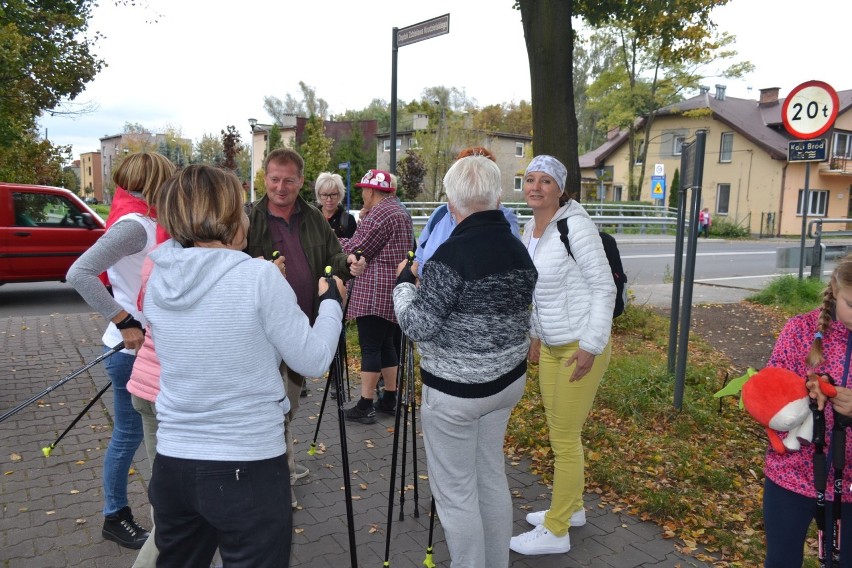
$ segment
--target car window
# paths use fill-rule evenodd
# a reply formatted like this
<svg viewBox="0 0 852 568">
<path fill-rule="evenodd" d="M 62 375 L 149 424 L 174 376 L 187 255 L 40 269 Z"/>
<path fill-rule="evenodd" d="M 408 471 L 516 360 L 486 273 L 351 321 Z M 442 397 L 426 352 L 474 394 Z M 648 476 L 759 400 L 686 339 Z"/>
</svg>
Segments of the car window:
<svg viewBox="0 0 852 568">
<path fill-rule="evenodd" d="M 14 226 L 31 227 L 76 228 L 85 227 L 83 216 L 81 211 L 74 203 L 63 196 L 28 192 L 14 192 L 13 197 L 15 215 Z"/>
</svg>

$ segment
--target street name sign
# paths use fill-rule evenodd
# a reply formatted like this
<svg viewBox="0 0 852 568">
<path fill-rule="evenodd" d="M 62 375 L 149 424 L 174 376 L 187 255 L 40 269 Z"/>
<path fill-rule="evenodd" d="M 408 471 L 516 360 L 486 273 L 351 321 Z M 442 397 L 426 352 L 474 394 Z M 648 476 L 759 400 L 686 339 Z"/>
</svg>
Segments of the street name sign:
<svg viewBox="0 0 852 568">
<path fill-rule="evenodd" d="M 450 13 L 428 20 L 403 28 L 398 29 L 396 33 L 397 47 L 400 47 L 442 35 L 449 33 L 449 23 Z"/>
<path fill-rule="evenodd" d="M 802 83 L 793 89 L 784 101 L 781 114 L 783 124 L 788 133 L 797 138 L 806 140 L 816 138 L 828 131 L 833 125 L 839 111 L 839 100 L 836 91 L 825 82 L 813 80 Z"/>
<path fill-rule="evenodd" d="M 827 160 L 827 138 L 810 140 L 797 140 L 788 142 L 788 162 L 822 162 Z"/>
</svg>

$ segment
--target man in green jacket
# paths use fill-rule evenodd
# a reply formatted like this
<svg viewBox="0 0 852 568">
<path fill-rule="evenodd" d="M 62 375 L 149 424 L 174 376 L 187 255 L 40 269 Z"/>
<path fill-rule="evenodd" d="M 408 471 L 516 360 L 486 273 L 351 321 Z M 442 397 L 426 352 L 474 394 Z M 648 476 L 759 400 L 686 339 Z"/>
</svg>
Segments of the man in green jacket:
<svg viewBox="0 0 852 568">
<path fill-rule="evenodd" d="M 313 324 L 318 308 L 317 280 L 324 275 L 325 266 L 331 266 L 333 274 L 345 280 L 362 274 L 366 265 L 365 259 L 346 254 L 322 213 L 298 195 L 304 183 L 304 160 L 295 150 L 280 148 L 269 153 L 264 163 L 266 195 L 252 205 L 246 252 L 253 257 L 261 257 L 283 263 L 284 275 L 296 295 L 298 304 Z M 287 368 L 286 373 L 287 394 L 291 405 L 286 428 L 288 460 L 293 481 L 309 474 L 308 468 L 295 464 L 290 424 L 299 406 L 299 400 L 305 378 Z M 294 495 L 291 506 L 298 506 Z"/>
</svg>

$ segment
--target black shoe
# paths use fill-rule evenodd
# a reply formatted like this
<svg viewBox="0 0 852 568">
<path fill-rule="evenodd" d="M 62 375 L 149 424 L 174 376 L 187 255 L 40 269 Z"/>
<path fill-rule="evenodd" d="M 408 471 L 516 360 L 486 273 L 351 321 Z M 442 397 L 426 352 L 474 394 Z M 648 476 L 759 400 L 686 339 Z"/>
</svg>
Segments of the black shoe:
<svg viewBox="0 0 852 568">
<path fill-rule="evenodd" d="M 135 522 L 129 506 L 125 506 L 116 513 L 105 517 L 102 532 L 103 538 L 113 541 L 123 547 L 136 550 L 141 549 L 143 545 L 149 536 L 149 532 Z"/>
<path fill-rule="evenodd" d="M 365 409 L 357 404 L 344 412 L 346 420 L 359 422 L 363 424 L 372 424 L 376 422 L 376 412 L 372 405 Z"/>
<path fill-rule="evenodd" d="M 332 387 L 331 386 L 329 393 L 329 397 L 336 400 L 338 397 L 338 392 L 336 388 Z"/>
<path fill-rule="evenodd" d="M 375 404 L 374 407 L 377 412 L 381 412 L 386 414 L 395 415 L 396 411 L 395 398 L 395 391 L 394 396 L 389 400 L 385 397 L 379 398 Z"/>
<path fill-rule="evenodd" d="M 300 394 L 300 398 L 303 398 L 308 396 L 308 391 L 306 382 L 307 381 L 303 382 L 302 388 Z"/>
</svg>

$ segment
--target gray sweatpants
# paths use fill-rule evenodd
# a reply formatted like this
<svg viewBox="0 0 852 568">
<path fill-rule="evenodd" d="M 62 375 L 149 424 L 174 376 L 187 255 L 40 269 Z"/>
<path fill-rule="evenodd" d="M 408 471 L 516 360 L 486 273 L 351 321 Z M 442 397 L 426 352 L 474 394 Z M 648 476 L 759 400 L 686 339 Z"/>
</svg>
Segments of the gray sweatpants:
<svg viewBox="0 0 852 568">
<path fill-rule="evenodd" d="M 430 487 L 435 500 L 440 521 L 445 534 L 453 568 L 500 568 L 509 566 L 509 544 L 512 534 L 512 505 L 505 469 L 503 446 L 506 428 L 512 410 L 524 393 L 525 375 L 499 393 L 485 398 L 461 398 L 449 395 L 424 385 L 422 391 L 421 417 Z"/>
</svg>

